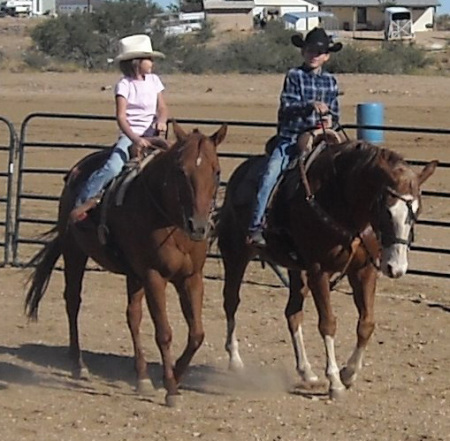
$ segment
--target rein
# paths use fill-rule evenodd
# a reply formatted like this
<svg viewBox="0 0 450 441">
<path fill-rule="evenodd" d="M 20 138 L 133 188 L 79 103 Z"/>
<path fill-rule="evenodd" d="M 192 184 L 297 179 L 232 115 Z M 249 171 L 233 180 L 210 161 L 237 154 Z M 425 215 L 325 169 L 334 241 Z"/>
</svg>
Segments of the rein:
<svg viewBox="0 0 450 441">
<path fill-rule="evenodd" d="M 188 235 L 188 230 L 186 213 L 183 208 L 182 199 L 180 195 L 180 187 L 178 184 L 178 177 L 174 184 L 176 188 L 176 202 L 181 211 L 182 225 L 179 225 L 162 205 L 154 196 L 150 187 L 145 179 L 143 184 L 147 195 L 151 202 L 169 224 L 173 225 L 174 228 L 179 228 Z M 209 220 L 208 224 L 211 225 L 211 219 L 216 206 L 216 197 L 218 189 L 218 184 L 216 190 L 213 196 L 209 216 Z M 190 183 L 186 175 L 180 168 L 175 166 L 177 172 L 183 176 L 185 182 Z M 167 170 L 165 176 L 162 186 L 165 187 L 168 185 L 169 177 L 170 173 Z M 218 178 L 218 183 L 220 180 L 220 175 Z M 191 191 L 193 193 L 192 189 L 188 187 Z M 209 228 L 208 235 L 210 230 Z"/>
<path fill-rule="evenodd" d="M 313 193 L 312 193 L 306 173 L 305 163 L 303 159 L 299 159 L 299 166 L 301 179 L 304 187 L 306 195 L 305 200 L 310 207 L 318 216 L 334 233 L 342 238 L 342 241 L 350 246 L 350 255 L 339 276 L 330 282 L 330 290 L 333 290 L 337 284 L 344 278 L 359 246 L 362 245 L 369 259 L 369 261 L 377 270 L 381 269 L 379 265 L 373 257 L 365 244 L 360 232 L 354 233 L 350 232 L 335 221 L 317 202 Z"/>
</svg>

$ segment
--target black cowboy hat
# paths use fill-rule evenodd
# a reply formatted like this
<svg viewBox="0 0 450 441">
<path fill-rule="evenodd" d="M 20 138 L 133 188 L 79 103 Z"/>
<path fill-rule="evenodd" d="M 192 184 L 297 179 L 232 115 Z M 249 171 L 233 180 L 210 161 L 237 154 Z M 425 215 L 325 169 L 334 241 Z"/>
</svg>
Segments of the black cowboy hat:
<svg viewBox="0 0 450 441">
<path fill-rule="evenodd" d="M 322 28 L 318 28 L 316 27 L 307 34 L 305 40 L 301 33 L 293 35 L 291 38 L 292 43 L 296 46 L 300 48 L 308 47 L 316 50 L 320 53 L 337 52 L 342 49 L 343 46 L 342 43 L 333 43 L 332 39 L 326 33 Z"/>
</svg>

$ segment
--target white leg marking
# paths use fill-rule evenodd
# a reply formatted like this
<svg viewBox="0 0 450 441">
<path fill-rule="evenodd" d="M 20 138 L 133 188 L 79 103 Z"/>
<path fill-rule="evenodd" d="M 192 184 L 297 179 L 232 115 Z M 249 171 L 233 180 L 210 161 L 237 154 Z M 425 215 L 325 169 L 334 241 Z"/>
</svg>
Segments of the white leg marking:
<svg viewBox="0 0 450 441">
<path fill-rule="evenodd" d="M 229 320 L 227 323 L 227 335 L 225 348 L 229 355 L 229 370 L 239 371 L 244 369 L 244 365 L 240 356 L 238 347 L 239 347 L 238 341 L 236 337 L 235 326 L 236 328 L 235 320 Z"/>
<path fill-rule="evenodd" d="M 292 341 L 295 353 L 296 359 L 296 367 L 299 374 L 305 382 L 317 382 L 318 378 L 316 374 L 312 371 L 311 366 L 307 357 L 303 336 L 302 330 L 302 326 L 300 325 L 297 330 L 292 337 Z"/>
<path fill-rule="evenodd" d="M 345 387 L 340 379 L 339 370 L 336 359 L 335 354 L 334 341 L 334 337 L 329 336 L 325 336 L 324 340 L 327 358 L 326 375 L 330 382 L 329 394 L 331 398 L 337 398 L 345 391 Z"/>
</svg>

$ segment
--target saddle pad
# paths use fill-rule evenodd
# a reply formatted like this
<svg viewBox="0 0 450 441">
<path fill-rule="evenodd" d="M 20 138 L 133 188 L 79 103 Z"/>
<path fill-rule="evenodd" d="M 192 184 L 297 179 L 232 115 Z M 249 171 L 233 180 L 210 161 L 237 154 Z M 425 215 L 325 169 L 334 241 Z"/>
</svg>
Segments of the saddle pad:
<svg viewBox="0 0 450 441">
<path fill-rule="evenodd" d="M 122 205 L 127 190 L 132 181 L 138 176 L 145 166 L 149 164 L 149 163 L 162 151 L 158 149 L 153 151 L 147 156 L 138 164 L 130 164 L 133 166 L 127 168 L 127 165 L 125 165 L 123 170 L 118 177 L 113 185 L 109 187 L 107 191 L 115 191 L 115 205 L 120 206 Z"/>
</svg>

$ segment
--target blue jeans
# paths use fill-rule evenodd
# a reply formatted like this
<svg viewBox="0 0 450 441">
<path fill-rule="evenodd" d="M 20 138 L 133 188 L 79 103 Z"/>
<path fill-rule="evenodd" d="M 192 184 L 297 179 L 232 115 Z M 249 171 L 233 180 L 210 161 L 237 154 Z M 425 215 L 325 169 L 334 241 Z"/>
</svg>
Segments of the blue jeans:
<svg viewBox="0 0 450 441">
<path fill-rule="evenodd" d="M 115 177 L 119 174 L 126 162 L 130 159 L 129 152 L 129 148 L 133 142 L 125 135 L 121 135 L 112 150 L 111 154 L 106 162 L 102 167 L 91 174 L 81 190 L 76 201 L 76 206 L 79 206 L 87 200 L 99 194 L 104 187 Z"/>
<path fill-rule="evenodd" d="M 280 138 L 280 141 L 274 149 L 267 164 L 266 169 L 259 182 L 258 191 L 254 208 L 249 227 L 249 233 L 263 229 L 263 220 L 268 201 L 279 177 L 286 168 L 291 160 L 298 154 L 296 143 L 288 138 Z"/>
</svg>

